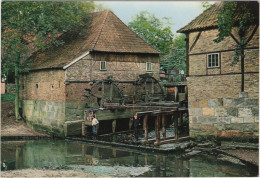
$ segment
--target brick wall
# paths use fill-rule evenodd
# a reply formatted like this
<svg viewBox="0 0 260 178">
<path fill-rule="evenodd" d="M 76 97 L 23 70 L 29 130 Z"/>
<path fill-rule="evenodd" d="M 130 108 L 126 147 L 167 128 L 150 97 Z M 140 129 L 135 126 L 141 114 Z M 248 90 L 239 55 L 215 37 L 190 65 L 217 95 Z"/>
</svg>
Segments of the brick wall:
<svg viewBox="0 0 260 178">
<path fill-rule="evenodd" d="M 91 54 L 87 56 L 71 66 L 66 70 L 66 81 L 77 80 L 86 80 L 90 81 L 95 80 L 102 80 L 107 78 L 107 76 L 113 76 L 113 80 L 122 81 L 127 81 L 136 80 L 139 75 L 146 73 L 152 73 L 155 78 L 159 80 L 159 56 L 139 55 L 122 54 L 118 54 L 94 53 L 96 54 Z M 106 71 L 100 71 L 100 61 L 106 61 Z M 152 72 L 146 72 L 146 62 L 152 62 Z"/>
<path fill-rule="evenodd" d="M 259 86 L 259 29 L 258 29 L 249 43 L 245 52 L 245 91 L 249 95 L 243 99 L 238 97 L 241 90 L 241 67 L 239 62 L 231 67 L 231 63 L 233 62 L 234 52 L 236 45 L 235 41 L 230 37 L 225 38 L 222 42 L 216 44 L 213 40 L 217 38 L 218 30 L 216 29 L 203 31 L 198 38 L 199 32 L 193 32 L 189 34 L 189 77 L 187 78 L 190 125 L 190 136 L 207 135 L 222 136 L 226 137 L 237 136 L 258 136 L 258 108 Z M 219 53 L 220 61 L 220 67 L 209 69 L 207 67 L 207 53 Z M 231 32 L 238 38 L 235 29 Z M 253 29 L 252 27 L 247 36 L 250 36 Z"/>
<path fill-rule="evenodd" d="M 226 39 L 219 43 L 215 43 L 213 40 L 217 38 L 218 30 L 209 30 L 201 32 L 198 40 L 194 44 L 198 32 L 193 32 L 189 34 L 189 46 L 194 46 L 189 52 L 189 75 L 201 75 L 220 74 L 235 73 L 239 73 L 241 70 L 240 62 L 232 66 L 231 65 L 233 61 L 234 54 L 234 50 L 236 46 L 235 41 L 230 37 L 224 38 Z M 250 42 L 247 46 L 247 48 L 254 48 L 252 49 L 245 49 L 245 72 L 259 72 L 259 42 L 258 43 L 259 37 L 259 31 L 257 30 L 254 36 Z M 219 53 L 220 59 L 220 69 L 207 69 L 207 54 L 211 53 L 215 53 L 215 52 Z"/>
<path fill-rule="evenodd" d="M 65 83 L 64 85 L 65 78 L 65 74 L 64 70 L 45 70 L 41 71 L 32 71 L 28 74 L 24 75 L 20 78 L 20 99 L 23 100 L 40 100 L 58 102 L 64 102 L 65 100 Z M 36 84 L 38 84 L 38 88 L 37 89 Z M 52 84 L 54 88 L 52 90 Z"/>
<path fill-rule="evenodd" d="M 57 136 L 64 136 L 63 125 L 65 121 L 65 83 L 64 85 L 65 77 L 65 72 L 62 70 L 45 70 L 43 71 L 32 71 L 25 75 L 20 78 L 20 97 L 23 117 L 26 119 L 27 124 L 33 128 L 33 129 L 43 133 L 53 134 Z M 36 84 L 38 84 L 38 88 L 36 88 Z"/>
</svg>

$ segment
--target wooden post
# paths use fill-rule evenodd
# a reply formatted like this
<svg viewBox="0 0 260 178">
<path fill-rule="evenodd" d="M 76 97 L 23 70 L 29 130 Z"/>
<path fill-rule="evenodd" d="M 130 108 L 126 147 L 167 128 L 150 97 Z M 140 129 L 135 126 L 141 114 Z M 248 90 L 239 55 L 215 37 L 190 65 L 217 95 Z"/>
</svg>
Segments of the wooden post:
<svg viewBox="0 0 260 178">
<path fill-rule="evenodd" d="M 152 96 L 154 93 L 154 80 L 152 80 Z"/>
<path fill-rule="evenodd" d="M 145 165 L 148 165 L 148 155 L 146 153 L 144 156 L 144 161 Z"/>
<path fill-rule="evenodd" d="M 115 133 L 116 127 L 116 120 L 113 120 L 112 123 L 112 132 Z"/>
<path fill-rule="evenodd" d="M 131 130 L 133 122 L 132 118 L 130 118 L 129 121 L 129 130 Z"/>
<path fill-rule="evenodd" d="M 163 177 L 166 177 L 166 169 L 167 171 L 166 166 L 166 156 L 163 156 L 163 169 L 164 167 L 163 172 Z"/>
<path fill-rule="evenodd" d="M 160 121 L 160 117 L 159 113 L 156 117 L 155 122 L 155 128 L 156 138 L 156 142 L 153 144 L 158 145 L 160 144 L 160 134 L 159 130 L 160 124 L 159 126 Z"/>
<path fill-rule="evenodd" d="M 175 136 L 175 140 L 178 140 L 178 116 L 175 112 L 174 117 L 174 122 Z"/>
<path fill-rule="evenodd" d="M 174 91 L 175 93 L 175 102 L 179 101 L 178 100 L 178 87 L 176 86 Z"/>
<path fill-rule="evenodd" d="M 110 97 L 109 98 L 110 102 L 112 102 L 113 96 L 113 85 L 111 81 L 110 88 Z"/>
<path fill-rule="evenodd" d="M 104 101 L 103 101 L 105 90 L 104 92 L 105 88 L 105 85 L 103 80 L 102 83 L 102 89 L 101 93 L 102 97 L 101 95 L 101 101 L 100 106 L 103 107 Z"/>
<path fill-rule="evenodd" d="M 187 102 L 188 98 L 188 89 L 186 85 L 185 87 L 185 99 Z"/>
<path fill-rule="evenodd" d="M 83 121 L 82 124 L 82 136 L 85 136 L 86 134 L 85 125 L 85 121 Z"/>
<path fill-rule="evenodd" d="M 144 141 L 147 142 L 148 140 L 148 125 L 147 124 L 148 116 L 146 113 L 143 120 L 143 124 L 144 136 Z"/>
<path fill-rule="evenodd" d="M 180 127 L 182 130 L 180 130 L 180 135 L 181 133 L 183 129 L 183 112 L 181 110 L 180 115 Z"/>
<path fill-rule="evenodd" d="M 162 114 L 162 128 L 163 138 L 166 139 L 166 134 L 165 121 L 165 116 L 166 115 Z"/>
<path fill-rule="evenodd" d="M 82 157 L 85 157 L 86 155 L 87 148 L 86 144 L 82 144 Z"/>
<path fill-rule="evenodd" d="M 160 156 L 158 155 L 155 156 L 156 164 L 156 169 L 155 176 L 157 177 L 161 177 L 160 172 Z"/>
<path fill-rule="evenodd" d="M 112 154 L 114 158 L 116 158 L 117 152 L 115 149 L 112 149 Z"/>
</svg>

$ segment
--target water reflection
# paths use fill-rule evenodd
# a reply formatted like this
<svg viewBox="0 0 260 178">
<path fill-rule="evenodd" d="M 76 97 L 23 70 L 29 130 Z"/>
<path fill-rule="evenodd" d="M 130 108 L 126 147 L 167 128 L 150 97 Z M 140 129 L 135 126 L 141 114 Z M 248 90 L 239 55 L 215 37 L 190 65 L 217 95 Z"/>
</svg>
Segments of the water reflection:
<svg viewBox="0 0 260 178">
<path fill-rule="evenodd" d="M 103 146 L 90 144 L 86 144 L 74 142 L 68 142 L 61 140 L 56 141 L 44 140 L 38 141 L 2 142 L 1 147 L 2 160 L 7 160 L 8 169 L 39 168 L 47 168 L 47 169 L 65 166 L 83 166 L 107 167 L 120 166 L 126 168 L 147 167 L 151 168 L 140 176 L 147 176 L 164 177 L 168 176 L 183 177 L 195 177 L 206 176 L 210 177 L 221 176 L 257 176 L 257 172 L 245 166 L 238 166 L 229 164 L 225 165 L 216 161 L 216 157 L 211 155 L 201 155 L 197 157 L 185 158 L 181 155 L 171 154 L 167 155 L 163 154 L 154 154 L 147 152 L 128 150 L 125 148 L 115 148 L 108 146 Z"/>
</svg>

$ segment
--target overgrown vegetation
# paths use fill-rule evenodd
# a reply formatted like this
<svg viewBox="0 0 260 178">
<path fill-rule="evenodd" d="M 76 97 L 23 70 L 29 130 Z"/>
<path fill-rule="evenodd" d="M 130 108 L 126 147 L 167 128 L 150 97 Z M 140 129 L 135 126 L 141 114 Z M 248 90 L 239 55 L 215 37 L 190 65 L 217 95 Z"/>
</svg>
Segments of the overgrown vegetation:
<svg viewBox="0 0 260 178">
<path fill-rule="evenodd" d="M 1 100 L 2 102 L 9 101 L 14 101 L 15 99 L 15 93 L 4 93 L 6 94 L 1 94 Z"/>
<path fill-rule="evenodd" d="M 16 92 L 15 103 L 15 114 L 17 119 L 19 119 L 19 77 L 22 72 L 27 72 L 29 67 L 30 67 L 31 61 L 27 60 L 28 58 L 33 52 L 46 49 L 54 45 L 57 46 L 62 44 L 63 42 L 59 36 L 69 32 L 76 32 L 81 27 L 85 25 L 87 20 L 86 17 L 88 13 L 93 12 L 95 7 L 93 2 L 83 2 L 78 1 L 72 2 L 67 1 L 62 2 L 54 1 L 47 2 L 41 1 L 6 1 L 2 3 L 2 13 L 1 44 L 2 72 L 6 75 L 9 73 L 15 73 L 15 79 Z"/>
</svg>

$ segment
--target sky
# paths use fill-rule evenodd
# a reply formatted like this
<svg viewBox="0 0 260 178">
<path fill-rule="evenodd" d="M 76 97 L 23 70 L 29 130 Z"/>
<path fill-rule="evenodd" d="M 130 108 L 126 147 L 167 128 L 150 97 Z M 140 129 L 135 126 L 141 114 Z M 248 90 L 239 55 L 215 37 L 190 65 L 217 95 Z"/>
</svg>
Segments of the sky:
<svg viewBox="0 0 260 178">
<path fill-rule="evenodd" d="M 100 3 L 104 5 L 104 7 L 111 9 L 115 14 L 116 15 L 126 24 L 131 21 L 133 16 L 139 12 L 145 10 L 152 13 L 157 17 L 159 18 L 166 17 L 170 17 L 172 25 L 171 26 L 173 32 L 176 33 L 176 31 L 186 25 L 201 13 L 203 12 L 201 1 L 99 1 L 95 3 Z M 212 3 L 214 2 L 209 2 Z"/>
</svg>

